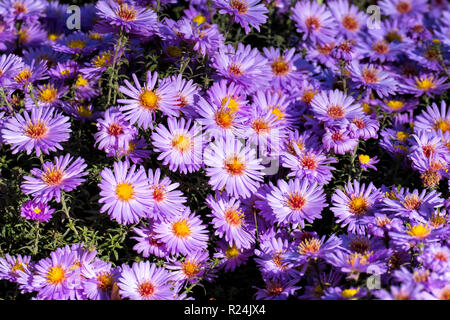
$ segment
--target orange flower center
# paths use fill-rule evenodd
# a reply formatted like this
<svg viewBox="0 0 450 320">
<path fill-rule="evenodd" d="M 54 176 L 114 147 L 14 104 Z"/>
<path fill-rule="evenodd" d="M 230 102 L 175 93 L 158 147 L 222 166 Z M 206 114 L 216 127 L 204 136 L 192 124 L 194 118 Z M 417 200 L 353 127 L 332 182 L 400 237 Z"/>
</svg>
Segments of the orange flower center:
<svg viewBox="0 0 450 320">
<path fill-rule="evenodd" d="M 365 68 L 362 72 L 362 76 L 365 82 L 369 84 L 377 83 L 379 81 L 378 78 L 378 74 L 375 68 Z"/>
<path fill-rule="evenodd" d="M 245 166 L 244 162 L 239 159 L 240 158 L 236 156 L 232 156 L 234 157 L 231 157 L 225 161 L 225 168 L 229 174 L 234 175 L 232 176 L 242 175 L 245 171 Z"/>
<path fill-rule="evenodd" d="M 332 105 L 334 106 L 330 106 L 327 110 L 327 114 L 332 118 L 335 119 L 339 119 L 345 116 L 345 111 L 342 106 L 338 105 Z"/>
<path fill-rule="evenodd" d="M 237 77 L 239 77 L 243 75 L 243 71 L 241 70 L 240 66 L 235 63 L 232 63 L 230 66 L 228 71 L 234 76 Z"/>
<path fill-rule="evenodd" d="M 301 242 L 298 248 L 298 251 L 299 253 L 304 255 L 308 253 L 318 253 L 320 249 L 321 245 L 321 243 L 319 239 L 315 238 L 310 238 L 312 239 L 306 239 Z"/>
<path fill-rule="evenodd" d="M 108 134 L 116 137 L 123 133 L 123 129 L 121 125 L 117 123 L 112 123 L 108 128 L 107 130 Z"/>
<path fill-rule="evenodd" d="M 287 206 L 293 210 L 300 210 L 304 207 L 306 203 L 306 199 L 300 194 L 296 192 L 292 192 L 294 193 L 290 194 L 287 200 Z"/>
<path fill-rule="evenodd" d="M 137 10 L 135 10 L 133 6 L 129 7 L 128 6 L 127 4 L 121 4 L 116 10 L 116 15 L 122 19 L 123 20 L 129 22 L 127 21 L 132 21 L 136 20 L 138 14 Z"/>
<path fill-rule="evenodd" d="M 342 25 L 348 30 L 353 32 L 359 29 L 359 24 L 357 20 L 353 17 L 349 15 L 347 15 L 343 18 L 342 23 Z"/>
<path fill-rule="evenodd" d="M 309 16 L 305 21 L 305 23 L 306 25 L 309 30 L 319 30 L 321 26 L 320 19 L 314 16 Z"/>
<path fill-rule="evenodd" d="M 348 205 L 349 206 L 349 210 L 354 214 L 358 216 L 361 216 L 365 214 L 368 210 L 370 206 L 366 198 L 364 198 L 360 196 L 352 196 L 352 197 Z"/>
<path fill-rule="evenodd" d="M 242 225 L 243 223 L 244 216 L 242 212 L 236 208 L 228 208 L 225 212 L 224 214 L 226 222 L 230 225 L 234 227 L 237 227 Z"/>
<path fill-rule="evenodd" d="M 288 72 L 289 74 L 289 66 L 280 56 L 280 58 L 272 62 L 271 66 L 272 68 L 273 73 L 278 76 L 282 76 L 287 74 Z"/>
<path fill-rule="evenodd" d="M 147 298 L 153 296 L 155 292 L 155 288 L 153 284 L 149 281 L 146 281 L 138 285 L 138 291 L 141 296 Z"/>
<path fill-rule="evenodd" d="M 247 13 L 248 9 L 248 5 L 244 2 L 239 0 L 231 0 L 230 3 L 230 7 L 237 10 L 240 15 Z"/>
<path fill-rule="evenodd" d="M 25 130 L 25 134 L 29 137 L 33 139 L 40 139 L 46 136 L 49 130 L 47 126 L 43 121 L 39 120 L 35 123 L 33 124 L 30 119 L 27 125 L 26 129 Z"/>
<path fill-rule="evenodd" d="M 180 220 L 172 224 L 172 230 L 175 235 L 180 238 L 185 238 L 191 234 L 190 226 L 189 225 L 186 219 L 182 219 L 184 220 Z"/>
<path fill-rule="evenodd" d="M 397 4 L 396 8 L 399 13 L 404 14 L 410 12 L 412 8 L 411 3 L 408 1 L 402 1 Z"/>
<path fill-rule="evenodd" d="M 373 45 L 372 49 L 379 54 L 387 54 L 389 51 L 389 45 L 383 40 L 379 40 Z"/>
<path fill-rule="evenodd" d="M 57 166 L 52 166 L 52 167 L 45 169 L 47 170 L 43 173 L 41 177 L 44 183 L 51 186 L 54 185 L 59 185 L 63 180 L 63 176 L 64 176 L 63 172 L 56 167 Z"/>
</svg>

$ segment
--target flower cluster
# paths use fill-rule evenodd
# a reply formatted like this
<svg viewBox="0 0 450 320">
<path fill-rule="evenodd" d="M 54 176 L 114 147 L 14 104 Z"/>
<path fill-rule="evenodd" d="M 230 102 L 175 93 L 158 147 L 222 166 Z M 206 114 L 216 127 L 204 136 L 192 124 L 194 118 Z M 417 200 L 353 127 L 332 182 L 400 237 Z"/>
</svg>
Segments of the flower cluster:
<svg viewBox="0 0 450 320">
<path fill-rule="evenodd" d="M 383 21 L 374 21 L 359 7 L 347 0 L 328 1 L 192 0 L 184 11 L 165 15 L 180 4 L 170 0 L 103 0 L 81 6 L 81 26 L 78 31 L 66 28 L 67 5 L 39 0 L 0 0 L 0 170 L 12 163 L 24 164 L 22 169 L 6 169 L 0 180 L 2 189 L 5 180 L 20 181 L 8 208 L 35 232 L 35 241 L 17 254 L 0 257 L 0 279 L 17 283 L 21 292 L 37 299 L 105 300 L 114 299 L 148 300 L 191 299 L 192 288 L 203 281 L 210 285 L 252 261 L 257 272 L 250 274 L 265 286 L 251 288 L 254 299 L 450 299 L 450 99 L 450 7 L 446 1 L 408 0 L 380 0 Z M 112 240 L 133 242 L 110 262 L 109 246 L 83 245 L 97 236 L 96 227 L 116 226 Z M 41 232 L 53 232 L 52 227 L 73 234 L 72 242 L 53 251 L 39 244 Z M 59 213 L 67 228 L 53 221 Z M 281 38 L 273 28 L 280 28 Z"/>
</svg>

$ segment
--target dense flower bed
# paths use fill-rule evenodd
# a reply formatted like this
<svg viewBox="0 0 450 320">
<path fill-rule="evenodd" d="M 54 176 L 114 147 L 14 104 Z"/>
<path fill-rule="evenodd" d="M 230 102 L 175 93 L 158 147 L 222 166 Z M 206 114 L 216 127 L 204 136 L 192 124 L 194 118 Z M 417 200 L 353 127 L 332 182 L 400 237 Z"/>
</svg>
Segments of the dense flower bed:
<svg viewBox="0 0 450 320">
<path fill-rule="evenodd" d="M 0 299 L 237 299 L 450 299 L 450 221 L 449 214 L 450 110 L 449 100 L 450 14 L 448 2 L 436 0 L 328 1 L 195 0 L 184 2 L 169 0 L 108 0 L 76 5 L 38 0 L 0 0 Z"/>
</svg>

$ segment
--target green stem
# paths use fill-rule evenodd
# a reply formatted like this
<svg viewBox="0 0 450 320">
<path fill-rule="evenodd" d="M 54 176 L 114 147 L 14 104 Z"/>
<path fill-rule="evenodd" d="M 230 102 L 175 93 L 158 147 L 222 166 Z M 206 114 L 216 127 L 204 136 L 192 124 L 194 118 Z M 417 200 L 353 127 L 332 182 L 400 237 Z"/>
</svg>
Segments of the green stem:
<svg viewBox="0 0 450 320">
<path fill-rule="evenodd" d="M 3 99 L 5 102 L 7 106 L 10 110 L 12 114 L 15 114 L 15 112 L 7 97 L 5 91 L 4 93 L 4 89 L 0 87 L 0 95 Z"/>
<path fill-rule="evenodd" d="M 123 52 L 122 50 L 126 44 L 127 40 L 126 33 L 123 31 L 121 31 L 118 38 L 114 55 L 111 74 L 109 80 L 108 87 L 107 106 L 110 106 L 112 91 L 114 87 L 114 100 L 111 102 L 115 105 L 116 101 L 118 85 L 117 81 L 119 69 L 118 66 Z"/>
<path fill-rule="evenodd" d="M 226 31 L 224 35 L 224 38 L 226 42 L 227 37 L 233 23 L 233 19 L 231 18 L 230 17 L 228 25 L 226 29 Z"/>
<path fill-rule="evenodd" d="M 186 57 L 188 58 L 184 58 L 182 64 L 181 64 L 179 73 L 180 73 L 182 76 L 191 59 L 191 56 Z"/>
<path fill-rule="evenodd" d="M 344 93 L 347 94 L 347 85 L 346 78 L 347 78 L 345 66 L 346 65 L 345 60 L 341 59 L 340 62 L 340 67 L 342 83 Z"/>
<path fill-rule="evenodd" d="M 38 250 L 39 234 L 39 220 L 35 221 L 35 233 L 36 231 L 35 237 L 33 249 L 33 255 L 35 256 L 37 254 Z"/>
<path fill-rule="evenodd" d="M 62 208 L 69 222 L 69 227 L 73 230 L 77 237 L 79 236 L 79 235 L 76 229 L 72 219 L 71 218 L 69 212 L 69 210 L 66 204 L 65 199 L 65 195 L 62 191 L 61 196 L 61 200 Z"/>
<path fill-rule="evenodd" d="M 39 104 L 37 99 L 34 94 L 33 88 L 33 84 L 31 82 L 28 86 L 28 92 L 37 108 L 39 108 Z"/>
</svg>

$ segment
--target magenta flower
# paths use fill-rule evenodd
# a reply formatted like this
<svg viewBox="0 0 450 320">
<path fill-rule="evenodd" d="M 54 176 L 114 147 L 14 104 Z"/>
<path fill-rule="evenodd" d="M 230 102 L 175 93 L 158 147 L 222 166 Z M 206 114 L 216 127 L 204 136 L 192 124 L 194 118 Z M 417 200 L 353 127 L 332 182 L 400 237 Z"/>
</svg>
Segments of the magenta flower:
<svg viewBox="0 0 450 320">
<path fill-rule="evenodd" d="M 21 216 L 29 220 L 35 220 L 41 222 L 48 222 L 52 218 L 52 214 L 56 211 L 45 203 L 33 200 L 29 200 L 24 203 L 21 208 Z"/>
<path fill-rule="evenodd" d="M 245 33 L 248 34 L 253 26 L 257 31 L 260 31 L 259 25 L 266 23 L 268 10 L 265 5 L 260 3 L 260 0 L 215 0 L 215 5 L 219 10 L 219 14 L 228 14 L 232 16 L 234 21 L 238 23 L 245 29 Z"/>
</svg>

